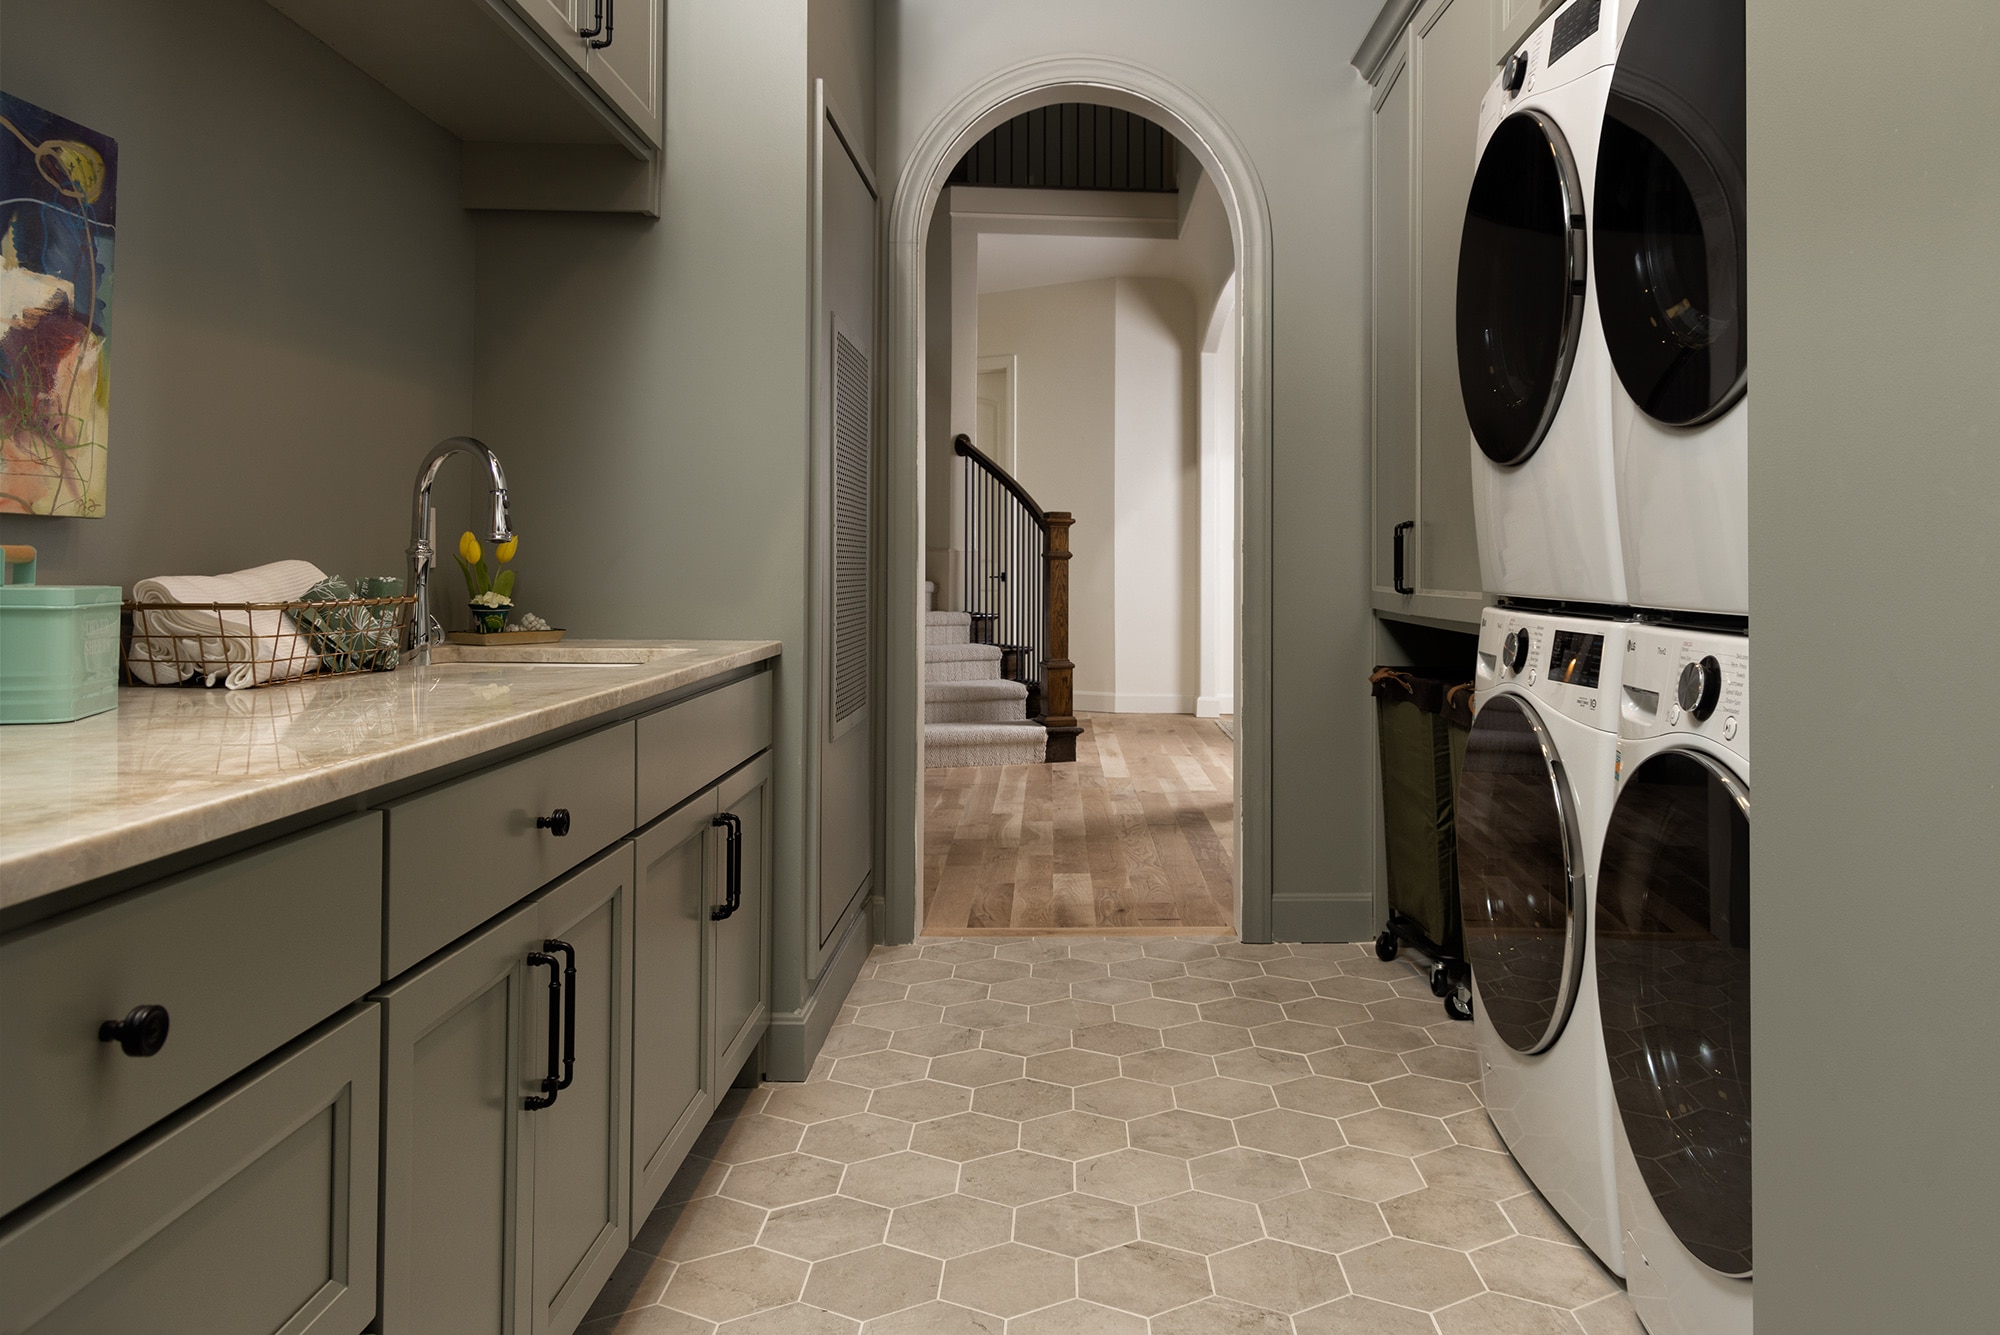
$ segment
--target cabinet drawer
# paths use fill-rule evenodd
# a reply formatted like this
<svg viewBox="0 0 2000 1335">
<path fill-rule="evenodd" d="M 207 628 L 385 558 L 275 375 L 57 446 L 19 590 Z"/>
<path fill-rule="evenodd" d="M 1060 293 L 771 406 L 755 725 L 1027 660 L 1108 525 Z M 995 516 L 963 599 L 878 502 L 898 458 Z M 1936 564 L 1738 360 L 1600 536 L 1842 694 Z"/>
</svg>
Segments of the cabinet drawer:
<svg viewBox="0 0 2000 1335">
<path fill-rule="evenodd" d="M 17 935 L 0 945 L 0 1051 L 5 1053 L 6 1078 L 0 1082 L 0 1214 L 9 1211 L 343 1008 L 381 981 L 381 816 L 370 812 L 227 860 Z M 99 1026 L 144 1004 L 165 1008 L 167 1040 L 153 1056 L 126 1055 L 119 1043 L 99 1041 Z"/>
<path fill-rule="evenodd" d="M 375 1312 L 380 1032 L 379 1011 L 365 1007 L 171 1122 L 0 1230 L 0 1330 L 9 1335 L 91 1335 L 118 1330 L 211 1335 L 355 1335 Z"/>
<path fill-rule="evenodd" d="M 388 807 L 386 976 L 395 976 L 620 839 L 634 828 L 634 730 L 629 721 L 431 790 Z M 568 834 L 559 836 L 535 823 L 560 809 L 568 812 Z"/>
<path fill-rule="evenodd" d="M 637 722 L 637 815 L 639 824 L 647 823 L 772 745 L 771 673 L 761 673 L 642 717 Z"/>
</svg>

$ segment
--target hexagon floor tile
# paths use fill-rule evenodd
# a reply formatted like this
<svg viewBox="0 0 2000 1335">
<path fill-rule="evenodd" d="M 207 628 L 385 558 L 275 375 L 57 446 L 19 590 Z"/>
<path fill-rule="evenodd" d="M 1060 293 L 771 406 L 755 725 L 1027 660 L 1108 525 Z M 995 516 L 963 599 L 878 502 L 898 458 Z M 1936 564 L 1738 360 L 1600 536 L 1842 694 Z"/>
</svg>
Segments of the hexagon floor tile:
<svg viewBox="0 0 2000 1335">
<path fill-rule="evenodd" d="M 580 1329 L 580 1335 L 1094 1335 L 1399 1333 L 1638 1331 L 1624 1293 L 1518 1174 L 1481 1108 L 1466 1026 L 1422 1021 L 1428 990 L 1413 965 L 1382 965 L 1368 945 L 1244 946 L 1217 936 L 1079 937 L 928 939 L 872 953 L 808 1081 L 731 1091 Z"/>
</svg>

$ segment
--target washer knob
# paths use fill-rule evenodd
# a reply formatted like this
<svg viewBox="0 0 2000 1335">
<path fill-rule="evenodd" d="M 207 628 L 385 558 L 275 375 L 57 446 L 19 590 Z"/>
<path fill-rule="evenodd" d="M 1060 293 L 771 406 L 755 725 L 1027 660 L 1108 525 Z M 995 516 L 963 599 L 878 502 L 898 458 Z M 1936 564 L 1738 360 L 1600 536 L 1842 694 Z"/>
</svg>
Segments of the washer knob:
<svg viewBox="0 0 2000 1335">
<path fill-rule="evenodd" d="M 1687 663 L 1682 669 L 1678 683 L 1677 698 L 1680 705 L 1698 721 L 1705 721 L 1714 711 L 1718 703 L 1722 681 L 1722 670 L 1718 660 L 1712 656 L 1707 656 L 1696 662 Z"/>
<path fill-rule="evenodd" d="M 1517 674 L 1526 667 L 1530 652 L 1529 633 L 1524 629 L 1516 629 L 1508 632 L 1503 641 L 1501 656 L 1503 666 Z"/>
<path fill-rule="evenodd" d="M 1529 66 L 1529 55 L 1525 50 L 1517 53 L 1506 62 L 1503 72 L 1502 87 L 1508 94 L 1518 94 L 1524 85 Z"/>
</svg>

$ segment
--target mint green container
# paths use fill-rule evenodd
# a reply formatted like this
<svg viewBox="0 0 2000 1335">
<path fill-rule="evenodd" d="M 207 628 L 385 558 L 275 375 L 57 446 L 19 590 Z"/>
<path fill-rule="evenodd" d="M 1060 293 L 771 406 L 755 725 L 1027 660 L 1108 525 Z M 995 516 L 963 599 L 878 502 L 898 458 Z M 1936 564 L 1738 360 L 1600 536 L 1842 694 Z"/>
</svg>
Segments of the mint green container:
<svg viewBox="0 0 2000 1335">
<path fill-rule="evenodd" d="M 115 586 L 37 586 L 34 548 L 10 545 L 3 548 L 6 583 L 0 583 L 0 724 L 69 722 L 116 708 L 119 665 L 121 590 Z"/>
</svg>

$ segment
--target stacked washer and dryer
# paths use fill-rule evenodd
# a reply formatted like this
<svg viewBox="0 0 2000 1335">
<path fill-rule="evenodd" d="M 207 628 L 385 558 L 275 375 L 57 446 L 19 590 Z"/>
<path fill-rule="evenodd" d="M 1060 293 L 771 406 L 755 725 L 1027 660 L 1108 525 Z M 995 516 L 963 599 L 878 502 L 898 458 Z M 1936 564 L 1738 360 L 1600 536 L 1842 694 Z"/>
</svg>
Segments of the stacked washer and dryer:
<svg viewBox="0 0 2000 1335">
<path fill-rule="evenodd" d="M 1480 111 L 1479 158 L 1460 245 L 1457 329 L 1460 380 L 1472 433 L 1475 517 L 1488 607 L 1479 634 L 1475 706 L 1456 818 L 1469 981 L 1454 1001 L 1472 1011 L 1487 1105 L 1503 1140 L 1552 1206 L 1627 1288 L 1652 1335 L 1747 1335 L 1751 1328 L 1748 804 L 1749 774 L 1744 0 L 1570 0 L 1542 19 L 1504 64 Z"/>
</svg>

